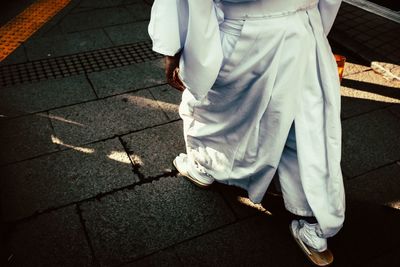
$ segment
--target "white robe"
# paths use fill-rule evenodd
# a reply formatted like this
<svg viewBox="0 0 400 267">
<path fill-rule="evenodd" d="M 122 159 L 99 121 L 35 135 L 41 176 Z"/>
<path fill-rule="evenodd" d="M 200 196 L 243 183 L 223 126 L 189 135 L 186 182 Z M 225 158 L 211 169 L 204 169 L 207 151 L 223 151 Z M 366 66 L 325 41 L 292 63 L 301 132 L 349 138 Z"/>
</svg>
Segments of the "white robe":
<svg viewBox="0 0 400 267">
<path fill-rule="evenodd" d="M 341 139 L 339 81 L 336 66 L 326 36 L 332 25 L 341 1 L 337 0 L 263 0 L 240 4 L 216 3 L 211 0 L 155 0 L 152 10 L 149 31 L 155 51 L 167 55 L 173 55 L 183 49 L 180 65 L 182 79 L 188 89 L 183 94 L 180 113 L 184 123 L 184 133 L 192 173 L 215 179 L 224 183 L 238 186 L 247 190 L 253 203 L 261 201 L 274 174 L 278 171 L 286 208 L 295 214 L 316 217 L 321 227 L 321 236 L 330 237 L 337 233 L 343 224 L 345 207 L 343 181 L 340 167 Z M 261 8 L 252 8 L 244 19 L 229 18 L 233 13 L 229 11 L 229 5 L 253 5 L 265 5 Z M 262 17 L 253 16 L 252 10 L 257 13 L 260 9 L 264 12 Z M 266 11 L 265 6 L 271 7 L 271 12 Z"/>
</svg>

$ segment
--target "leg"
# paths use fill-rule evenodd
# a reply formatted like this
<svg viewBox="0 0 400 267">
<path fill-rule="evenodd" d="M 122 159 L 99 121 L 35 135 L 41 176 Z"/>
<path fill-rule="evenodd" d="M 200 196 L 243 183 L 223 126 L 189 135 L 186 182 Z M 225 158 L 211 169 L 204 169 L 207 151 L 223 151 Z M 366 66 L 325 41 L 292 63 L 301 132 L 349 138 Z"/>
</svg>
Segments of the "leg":
<svg viewBox="0 0 400 267">
<path fill-rule="evenodd" d="M 278 170 L 281 187 L 286 209 L 292 213 L 303 218 L 298 220 L 293 220 L 290 226 L 290 230 L 295 240 L 306 255 L 315 265 L 324 266 L 331 264 L 333 260 L 333 257 L 331 253 L 327 248 L 327 240 L 318 236 L 319 229 L 319 225 L 309 205 L 305 194 L 303 188 L 299 171 L 299 166 L 297 157 L 297 153 L 294 123 L 290 130 L 282 156 Z"/>
</svg>

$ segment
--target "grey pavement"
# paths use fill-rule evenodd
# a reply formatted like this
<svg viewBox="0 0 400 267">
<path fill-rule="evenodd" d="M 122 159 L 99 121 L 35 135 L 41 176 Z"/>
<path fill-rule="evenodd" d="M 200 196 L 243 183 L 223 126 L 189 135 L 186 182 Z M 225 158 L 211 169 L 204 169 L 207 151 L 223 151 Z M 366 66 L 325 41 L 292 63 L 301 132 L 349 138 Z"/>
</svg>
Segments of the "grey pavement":
<svg viewBox="0 0 400 267">
<path fill-rule="evenodd" d="M 72 0 L 70 4 L 47 23 L 0 64 L 0 172 L 1 266 L 311 266 L 289 234 L 288 226 L 292 216 L 285 211 L 281 198 L 267 195 L 261 204 L 254 205 L 241 189 L 218 184 L 207 190 L 199 189 L 178 175 L 171 163 L 175 156 L 185 150 L 181 120 L 177 111 L 182 94 L 165 84 L 162 59 L 149 53 L 147 28 L 152 0 Z M 341 232 L 328 242 L 335 255 L 334 266 L 400 266 L 400 85 L 400 81 L 387 79 L 371 67 L 372 60 L 399 65 L 399 55 L 398 24 L 344 2 L 329 38 L 334 52 L 345 55 L 347 59 L 341 90 L 342 100 L 343 153 L 342 162 L 347 198 L 347 219 Z M 5 67 L 15 74 L 9 77 L 1 77 Z M 60 74 L 50 68 L 57 62 Z M 99 55 L 107 58 L 100 62 Z"/>
</svg>

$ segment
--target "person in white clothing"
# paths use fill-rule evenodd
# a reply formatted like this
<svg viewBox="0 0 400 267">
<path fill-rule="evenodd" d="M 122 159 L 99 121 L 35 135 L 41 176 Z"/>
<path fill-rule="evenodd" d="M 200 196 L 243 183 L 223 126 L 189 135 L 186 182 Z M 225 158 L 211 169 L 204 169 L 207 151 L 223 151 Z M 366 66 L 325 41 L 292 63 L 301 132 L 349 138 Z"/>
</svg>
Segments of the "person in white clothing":
<svg viewBox="0 0 400 267">
<path fill-rule="evenodd" d="M 323 266 L 331 263 L 333 259 L 327 247 L 327 238 L 334 236 L 343 226 L 345 206 L 343 180 L 340 166 L 341 148 L 340 101 L 339 80 L 335 61 L 326 37 L 332 25 L 342 0 L 155 0 L 152 9 L 149 32 L 153 42 L 153 50 L 166 56 L 166 74 L 168 83 L 183 92 L 179 113 L 183 121 L 186 150 L 174 160 L 174 164 L 180 173 L 199 186 L 207 187 L 215 181 L 244 188 L 254 204 L 261 201 L 275 173 L 279 173 L 279 179 L 286 209 L 296 215 L 315 218 L 315 222 L 304 220 L 293 220 L 290 226 L 293 236 L 305 253 L 315 264 Z"/>
</svg>

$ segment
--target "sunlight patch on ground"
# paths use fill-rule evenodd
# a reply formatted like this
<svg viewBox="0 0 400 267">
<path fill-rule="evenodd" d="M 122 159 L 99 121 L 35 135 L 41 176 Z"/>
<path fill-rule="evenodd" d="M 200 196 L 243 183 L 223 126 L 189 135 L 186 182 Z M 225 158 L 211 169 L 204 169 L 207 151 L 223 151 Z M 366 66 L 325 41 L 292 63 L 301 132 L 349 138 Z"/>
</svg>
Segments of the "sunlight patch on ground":
<svg viewBox="0 0 400 267">
<path fill-rule="evenodd" d="M 144 166 L 142 165 L 144 165 L 143 161 L 139 155 L 133 154 L 131 155 L 130 156 L 130 157 L 134 165 Z"/>
<path fill-rule="evenodd" d="M 53 115 L 39 114 L 39 116 L 45 117 L 55 120 L 66 123 L 71 124 L 82 127 L 84 127 L 84 125 L 80 123 L 70 120 L 66 119 L 62 117 Z"/>
<path fill-rule="evenodd" d="M 88 154 L 91 154 L 95 152 L 95 150 L 90 148 L 80 147 L 67 144 L 63 143 L 63 141 L 56 137 L 57 136 L 51 135 L 51 139 L 54 144 L 57 144 L 65 147 L 70 148 L 77 151 Z"/>
<path fill-rule="evenodd" d="M 129 158 L 125 152 L 117 151 L 112 151 L 106 156 L 109 158 L 116 161 L 123 163 L 129 164 L 131 163 L 129 159 Z"/>
<path fill-rule="evenodd" d="M 345 97 L 355 98 L 360 99 L 375 101 L 389 103 L 400 103 L 400 100 L 398 99 L 374 93 L 364 91 L 346 87 L 342 86 L 341 89 L 341 95 Z"/>
<path fill-rule="evenodd" d="M 239 203 L 240 203 L 246 206 L 257 209 L 257 210 L 262 212 L 268 215 L 272 215 L 272 213 L 267 210 L 260 204 L 255 204 L 247 198 L 239 196 L 237 199 Z"/>
<path fill-rule="evenodd" d="M 386 205 L 390 207 L 395 209 L 400 210 L 400 200 L 398 201 L 392 201 L 387 203 Z"/>
<path fill-rule="evenodd" d="M 165 111 L 176 112 L 178 107 L 178 105 L 158 100 L 150 99 L 143 97 L 134 95 L 131 96 L 123 96 L 123 98 L 127 99 L 128 102 L 140 107 L 146 108 L 161 109 Z"/>
</svg>

